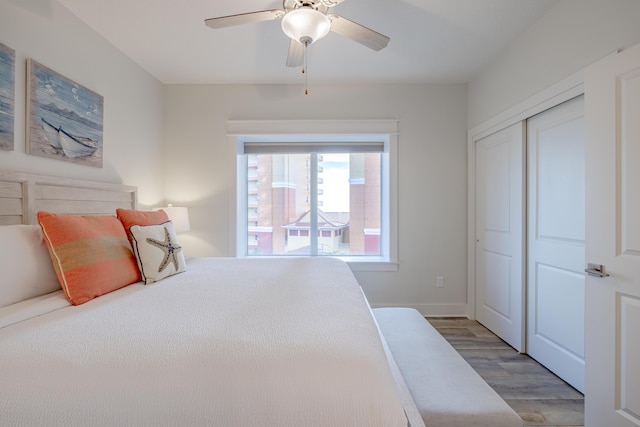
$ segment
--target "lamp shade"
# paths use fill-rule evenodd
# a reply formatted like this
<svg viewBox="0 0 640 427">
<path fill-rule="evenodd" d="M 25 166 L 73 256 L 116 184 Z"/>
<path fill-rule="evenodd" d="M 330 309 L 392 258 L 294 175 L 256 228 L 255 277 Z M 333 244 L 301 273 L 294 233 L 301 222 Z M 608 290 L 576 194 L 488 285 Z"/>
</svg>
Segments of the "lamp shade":
<svg viewBox="0 0 640 427">
<path fill-rule="evenodd" d="M 172 222 L 176 233 L 185 232 L 190 231 L 190 223 L 189 219 L 188 208 L 184 207 L 175 207 L 170 204 L 166 207 L 160 208 L 165 211 Z"/>
<path fill-rule="evenodd" d="M 304 44 L 310 44 L 326 36 L 331 28 L 331 21 L 326 15 L 316 10 L 309 7 L 302 7 L 290 11 L 283 16 L 281 23 L 284 33 L 292 39 Z"/>
</svg>

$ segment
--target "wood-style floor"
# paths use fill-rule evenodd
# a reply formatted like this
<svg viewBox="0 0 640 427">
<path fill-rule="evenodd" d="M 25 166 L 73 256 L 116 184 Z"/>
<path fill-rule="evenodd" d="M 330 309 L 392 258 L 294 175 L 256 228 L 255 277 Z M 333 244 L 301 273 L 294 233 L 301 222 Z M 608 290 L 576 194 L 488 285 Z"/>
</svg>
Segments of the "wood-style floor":
<svg viewBox="0 0 640 427">
<path fill-rule="evenodd" d="M 497 393 L 522 417 L 525 426 L 584 426 L 584 396 L 527 355 L 520 354 L 479 323 L 465 318 L 428 318 L 428 320 Z"/>
</svg>

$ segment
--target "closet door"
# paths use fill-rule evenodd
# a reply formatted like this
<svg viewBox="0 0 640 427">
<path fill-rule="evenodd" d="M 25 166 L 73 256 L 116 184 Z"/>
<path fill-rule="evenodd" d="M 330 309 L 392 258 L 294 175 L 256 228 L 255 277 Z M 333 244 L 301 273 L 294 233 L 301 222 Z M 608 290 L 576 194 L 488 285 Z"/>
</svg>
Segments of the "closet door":
<svg viewBox="0 0 640 427">
<path fill-rule="evenodd" d="M 475 250 L 476 266 L 476 317 L 478 321 L 494 332 L 518 351 L 523 351 L 524 331 L 524 198 L 524 123 L 518 123 L 484 138 L 476 142 L 475 158 L 476 182 L 476 246 Z"/>
<path fill-rule="evenodd" d="M 583 97 L 579 97 L 530 118 L 527 123 L 528 204 L 527 321 L 527 353 L 580 391 L 584 391 L 584 329 L 585 279 L 584 274 L 585 252 L 585 157 L 584 134 L 584 106 Z"/>
<path fill-rule="evenodd" d="M 589 67 L 585 75 L 585 92 L 587 192 L 587 262 L 605 266 L 605 276 L 592 269 L 587 279 L 586 304 L 586 362 L 585 426 L 590 427 L 640 427 L 640 169 L 638 165 L 640 157 L 640 44 Z"/>
</svg>

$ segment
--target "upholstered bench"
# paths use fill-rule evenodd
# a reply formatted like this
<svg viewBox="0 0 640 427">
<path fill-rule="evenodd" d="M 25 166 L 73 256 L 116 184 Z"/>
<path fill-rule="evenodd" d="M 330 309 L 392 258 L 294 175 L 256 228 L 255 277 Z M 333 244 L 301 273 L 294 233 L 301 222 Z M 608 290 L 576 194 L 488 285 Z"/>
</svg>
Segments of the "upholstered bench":
<svg viewBox="0 0 640 427">
<path fill-rule="evenodd" d="M 421 415 L 427 427 L 523 427 L 523 421 L 506 403 L 474 370 L 456 351 L 426 320 L 417 310 L 408 308 L 377 308 L 373 311 L 382 333 Z"/>
</svg>

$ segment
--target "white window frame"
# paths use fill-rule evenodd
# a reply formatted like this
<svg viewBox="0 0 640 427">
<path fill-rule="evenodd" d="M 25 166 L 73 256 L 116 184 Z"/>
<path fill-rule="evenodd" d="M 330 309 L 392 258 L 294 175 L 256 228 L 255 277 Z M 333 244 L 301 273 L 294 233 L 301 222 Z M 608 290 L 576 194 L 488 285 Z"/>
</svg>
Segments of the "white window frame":
<svg viewBox="0 0 640 427">
<path fill-rule="evenodd" d="M 229 253 L 238 257 L 247 257 L 246 249 L 247 235 L 247 217 L 246 200 L 247 194 L 246 163 L 244 155 L 244 142 L 270 141 L 383 141 L 386 161 L 382 163 L 382 192 L 381 199 L 383 210 L 382 215 L 381 256 L 342 256 L 336 257 L 346 261 L 353 271 L 398 271 L 398 239 L 397 156 L 398 120 L 386 120 L 232 120 L 227 122 L 227 131 L 231 170 L 229 197 Z"/>
</svg>

